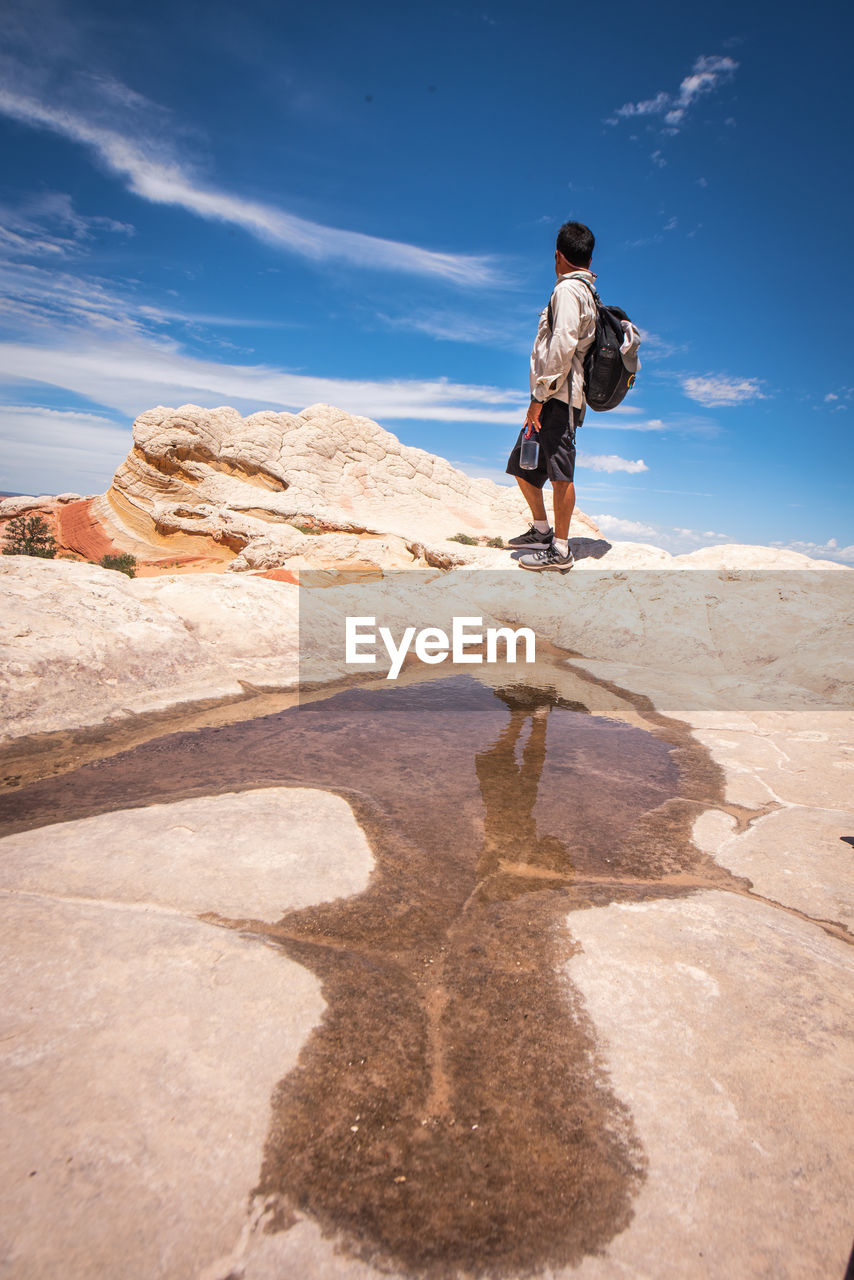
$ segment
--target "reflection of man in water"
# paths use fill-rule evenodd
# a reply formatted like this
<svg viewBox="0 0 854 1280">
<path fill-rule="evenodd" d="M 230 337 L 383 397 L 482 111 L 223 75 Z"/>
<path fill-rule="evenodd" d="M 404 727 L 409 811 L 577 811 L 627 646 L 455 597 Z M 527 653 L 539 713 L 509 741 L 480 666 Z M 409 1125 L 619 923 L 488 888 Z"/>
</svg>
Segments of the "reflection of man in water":
<svg viewBox="0 0 854 1280">
<path fill-rule="evenodd" d="M 547 729 L 551 698 L 543 691 L 529 687 L 517 686 L 495 692 L 510 710 L 509 722 L 492 747 L 476 755 L 475 766 L 485 807 L 483 848 L 478 861 L 477 880 L 488 898 L 513 897 L 545 886 L 542 882 L 571 877 L 573 869 L 566 846 L 554 836 L 538 838 L 534 810 L 546 754 Z M 527 724 L 531 728 L 518 759 L 517 752 Z"/>
</svg>

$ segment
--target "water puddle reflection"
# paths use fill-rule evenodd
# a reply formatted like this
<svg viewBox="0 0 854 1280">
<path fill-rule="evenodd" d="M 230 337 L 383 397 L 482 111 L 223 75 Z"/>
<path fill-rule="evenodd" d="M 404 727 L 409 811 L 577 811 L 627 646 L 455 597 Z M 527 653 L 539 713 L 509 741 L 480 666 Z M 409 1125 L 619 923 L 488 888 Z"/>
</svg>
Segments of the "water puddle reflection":
<svg viewBox="0 0 854 1280">
<path fill-rule="evenodd" d="M 706 865 L 689 840 L 690 820 L 717 793 L 718 773 L 682 728 L 651 716 L 652 730 L 586 713 L 583 704 L 532 683 L 489 688 L 467 675 L 379 690 L 353 689 L 261 719 L 166 737 L 1 798 L 0 824 L 34 826 L 117 808 L 268 785 L 313 786 L 345 796 L 368 835 L 377 862 L 368 887 L 361 895 L 287 913 L 275 926 L 251 919 L 215 922 L 262 936 L 320 977 L 328 1009 L 276 1094 L 258 1190 L 282 1207 L 274 1226 L 285 1227 L 293 1210 L 309 1214 L 351 1251 L 379 1265 L 421 1275 L 521 1275 L 576 1262 L 626 1228 L 644 1164 L 628 1110 L 609 1089 L 591 1026 L 577 995 L 561 974 L 572 947 L 566 916 L 576 906 L 684 893 Z"/>
</svg>

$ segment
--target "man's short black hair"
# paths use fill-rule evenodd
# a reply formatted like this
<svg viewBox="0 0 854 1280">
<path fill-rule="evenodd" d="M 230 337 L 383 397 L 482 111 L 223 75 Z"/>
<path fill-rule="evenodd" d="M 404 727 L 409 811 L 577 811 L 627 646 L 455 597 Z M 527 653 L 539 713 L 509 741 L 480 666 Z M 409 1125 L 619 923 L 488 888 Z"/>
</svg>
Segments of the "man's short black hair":
<svg viewBox="0 0 854 1280">
<path fill-rule="evenodd" d="M 595 244 L 595 239 L 591 230 L 586 226 L 578 222 L 566 222 L 558 231 L 556 243 L 556 248 L 570 264 L 580 267 L 589 267 Z"/>
</svg>

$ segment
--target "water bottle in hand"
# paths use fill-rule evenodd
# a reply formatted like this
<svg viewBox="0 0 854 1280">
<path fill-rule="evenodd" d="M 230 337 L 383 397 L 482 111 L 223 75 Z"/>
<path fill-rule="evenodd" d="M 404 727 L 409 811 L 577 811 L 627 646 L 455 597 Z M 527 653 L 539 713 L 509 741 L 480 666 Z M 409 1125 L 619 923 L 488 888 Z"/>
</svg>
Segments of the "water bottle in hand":
<svg viewBox="0 0 854 1280">
<path fill-rule="evenodd" d="M 536 470 L 539 464 L 540 445 L 536 437 L 529 428 L 522 442 L 520 453 L 520 468 L 527 470 Z"/>
</svg>

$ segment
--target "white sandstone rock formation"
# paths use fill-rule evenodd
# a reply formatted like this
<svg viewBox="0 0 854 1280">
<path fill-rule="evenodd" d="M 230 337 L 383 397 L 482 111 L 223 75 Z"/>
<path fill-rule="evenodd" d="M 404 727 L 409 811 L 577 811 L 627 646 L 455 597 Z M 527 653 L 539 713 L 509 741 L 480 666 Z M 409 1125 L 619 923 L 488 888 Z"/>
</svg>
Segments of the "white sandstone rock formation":
<svg viewBox="0 0 854 1280">
<path fill-rule="evenodd" d="M 478 539 L 513 536 L 524 525 L 528 513 L 517 491 L 484 479 L 473 480 L 441 458 L 407 445 L 372 421 L 320 403 L 296 415 L 263 411 L 245 418 L 229 407 L 207 410 L 188 404 L 176 410 L 159 407 L 142 414 L 134 424 L 134 446 L 97 511 L 113 538 L 159 545 L 190 547 L 205 542 L 238 555 L 231 568 L 266 568 L 295 560 L 295 567 L 341 565 L 354 560 L 394 567 L 428 562 L 430 545 L 462 533 Z M 593 521 L 578 513 L 572 534 L 597 538 L 601 536 Z M 470 558 L 466 548 L 457 544 L 440 552 L 460 564 Z M 371 545 L 381 536 L 389 541 L 385 549 Z M 335 541 L 320 541 L 322 535 L 337 534 Z"/>
<path fill-rule="evenodd" d="M 95 724 L 209 698 L 236 697 L 270 673 L 277 688 L 296 679 L 297 635 L 296 588 L 252 576 L 241 578 L 209 574 L 192 577 L 130 580 L 123 574 L 92 565 L 19 556 L 0 557 L 0 718 L 3 738 Z"/>
<path fill-rule="evenodd" d="M 21 495 L 0 500 L 0 518 L 6 519 L 50 507 L 60 500 L 51 495 L 31 496 Z"/>
<path fill-rule="evenodd" d="M 533 628 L 539 636 L 575 654 L 595 674 L 650 696 L 656 705 L 680 717 L 694 706 L 765 706 L 768 687 L 784 705 L 846 705 L 854 688 L 854 660 L 848 639 L 854 604 L 854 577 L 848 572 L 678 571 L 680 566 L 631 570 L 636 554 L 623 569 L 618 543 L 616 562 L 582 561 L 570 576 L 477 572 L 477 564 L 453 571 L 396 574 L 386 583 L 379 572 L 322 578 L 319 590 L 301 593 L 296 585 L 251 574 L 166 575 L 135 579 L 91 565 L 16 556 L 0 557 L 0 705 L 3 737 L 71 728 L 205 699 L 239 696 L 246 688 L 292 688 L 298 677 L 300 604 L 311 613 L 303 643 L 325 681 L 346 675 L 341 618 L 382 611 L 381 624 L 451 627 L 451 617 L 481 615 L 485 626 L 506 622 Z M 509 555 L 481 548 L 480 555 L 494 555 L 509 569 Z"/>
<path fill-rule="evenodd" d="M 295 414 L 262 411 L 245 418 L 232 408 L 204 409 L 194 405 L 146 410 L 133 425 L 133 446 L 106 495 L 17 497 L 0 501 L 0 524 L 20 513 L 39 512 L 46 517 L 61 551 L 98 563 L 105 554 L 129 553 L 136 557 L 142 573 L 296 569 L 516 568 L 490 541 L 511 537 L 528 523 L 529 513 L 516 487 L 472 479 L 442 458 L 404 444 L 375 422 L 320 403 Z M 608 568 L 842 568 L 780 549 L 738 546 L 709 547 L 679 557 L 646 543 L 608 542 L 590 517 L 576 509 L 570 531 L 575 557 L 586 569 L 605 557 Z"/>
</svg>

